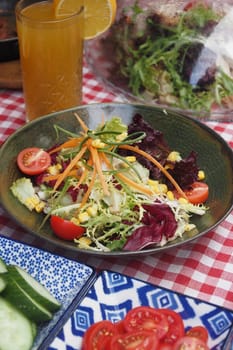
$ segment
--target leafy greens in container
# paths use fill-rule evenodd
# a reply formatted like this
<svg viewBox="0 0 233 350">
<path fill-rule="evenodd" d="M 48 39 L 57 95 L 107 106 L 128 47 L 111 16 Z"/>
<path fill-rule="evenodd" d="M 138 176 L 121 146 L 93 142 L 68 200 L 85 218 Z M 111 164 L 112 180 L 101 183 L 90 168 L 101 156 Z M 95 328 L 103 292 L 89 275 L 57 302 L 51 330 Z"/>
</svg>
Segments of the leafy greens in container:
<svg viewBox="0 0 233 350">
<path fill-rule="evenodd" d="M 110 82 L 143 99 L 160 104 L 197 112 L 207 112 L 224 108 L 232 108 L 233 82 L 232 67 L 233 63 L 232 44 L 232 30 L 233 8 L 226 15 L 217 11 L 203 1 L 193 1 L 172 16 L 168 16 L 156 12 L 149 8 L 146 10 L 140 6 L 139 1 L 135 1 L 133 5 L 125 7 L 120 15 L 106 36 L 101 39 L 101 49 L 107 58 L 112 51 L 115 54 L 110 57 L 111 66 L 108 76 Z"/>
</svg>

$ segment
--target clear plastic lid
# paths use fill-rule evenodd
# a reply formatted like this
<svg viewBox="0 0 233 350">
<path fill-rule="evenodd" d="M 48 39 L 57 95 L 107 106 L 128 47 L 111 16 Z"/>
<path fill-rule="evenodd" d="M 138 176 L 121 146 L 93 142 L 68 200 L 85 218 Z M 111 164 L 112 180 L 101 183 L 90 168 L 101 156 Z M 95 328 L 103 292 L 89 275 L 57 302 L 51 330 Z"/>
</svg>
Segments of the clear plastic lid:
<svg viewBox="0 0 233 350">
<path fill-rule="evenodd" d="M 150 103 L 173 109 L 199 119 L 208 120 L 233 121 L 233 1 L 172 1 L 118 0 L 117 16 L 113 25 L 104 35 L 86 43 L 86 57 L 95 74 L 116 93 L 120 93 L 125 100 Z"/>
</svg>

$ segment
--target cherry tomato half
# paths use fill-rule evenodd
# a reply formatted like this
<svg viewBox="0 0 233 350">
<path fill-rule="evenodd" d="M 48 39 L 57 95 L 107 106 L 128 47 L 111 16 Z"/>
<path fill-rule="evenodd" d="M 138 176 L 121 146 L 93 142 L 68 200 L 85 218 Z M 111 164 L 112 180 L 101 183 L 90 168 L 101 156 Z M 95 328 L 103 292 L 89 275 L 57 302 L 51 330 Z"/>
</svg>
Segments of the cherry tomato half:
<svg viewBox="0 0 233 350">
<path fill-rule="evenodd" d="M 176 312 L 174 310 L 168 309 L 160 309 L 160 311 L 166 318 L 169 325 L 168 331 L 167 332 L 164 337 L 160 340 L 160 349 L 167 350 L 173 349 L 174 344 L 175 344 L 178 339 L 184 336 L 185 332 L 184 324 L 182 319 L 180 315 Z"/>
<path fill-rule="evenodd" d="M 208 199 L 209 193 L 209 188 L 207 184 L 203 182 L 200 182 L 196 181 L 191 185 L 189 189 L 185 190 L 184 191 L 184 192 L 188 199 L 192 204 L 199 204 L 203 203 Z M 179 196 L 175 191 L 174 194 L 177 199 Z"/>
<path fill-rule="evenodd" d="M 67 240 L 73 240 L 80 237 L 84 234 L 85 230 L 85 228 L 81 226 L 79 226 L 68 220 L 66 220 L 58 216 L 52 215 L 50 218 L 50 224 L 52 229 L 56 236 L 57 236 L 62 239 Z"/>
<path fill-rule="evenodd" d="M 127 332 L 144 331 L 142 330 L 149 331 L 153 331 L 157 336 L 159 340 L 164 337 L 168 330 L 169 326 L 167 319 L 159 310 L 148 306 L 140 306 L 136 307 L 128 312 L 124 319 L 124 326 Z"/>
<path fill-rule="evenodd" d="M 208 332 L 206 328 L 202 326 L 195 326 L 193 327 L 186 332 L 186 335 L 189 336 L 197 338 L 205 342 L 206 344 L 208 341 Z"/>
<path fill-rule="evenodd" d="M 141 331 L 139 332 L 135 332 L 123 334 L 118 334 L 114 336 L 111 340 L 109 344 L 108 350 L 128 350 L 126 349 L 135 350 L 150 350 L 157 349 L 158 343 L 159 342 L 157 337 L 153 332 L 145 331 Z"/>
<path fill-rule="evenodd" d="M 113 323 L 107 320 L 103 320 L 96 323 L 95 323 L 88 328 L 84 335 L 82 346 L 82 350 L 94 350 L 92 349 L 101 350 L 109 350 L 109 343 L 113 336 L 117 334 L 117 329 Z"/>
<path fill-rule="evenodd" d="M 185 337 L 181 337 L 175 344 L 173 348 L 175 350 L 209 350 L 209 348 L 206 343 L 199 339 L 194 337 L 188 336 L 183 336 Z"/>
<path fill-rule="evenodd" d="M 24 174 L 31 175 L 37 175 L 41 173 L 47 169 L 50 165 L 51 164 L 51 160 L 50 156 L 47 152 L 40 148 L 33 147 L 31 148 L 26 148 L 24 149 L 18 154 L 17 159 L 17 163 L 19 168 Z"/>
<path fill-rule="evenodd" d="M 124 325 L 124 321 L 122 320 L 121 320 L 115 323 L 114 324 L 116 328 L 118 333 L 121 334 L 127 333 L 126 332 Z"/>
</svg>

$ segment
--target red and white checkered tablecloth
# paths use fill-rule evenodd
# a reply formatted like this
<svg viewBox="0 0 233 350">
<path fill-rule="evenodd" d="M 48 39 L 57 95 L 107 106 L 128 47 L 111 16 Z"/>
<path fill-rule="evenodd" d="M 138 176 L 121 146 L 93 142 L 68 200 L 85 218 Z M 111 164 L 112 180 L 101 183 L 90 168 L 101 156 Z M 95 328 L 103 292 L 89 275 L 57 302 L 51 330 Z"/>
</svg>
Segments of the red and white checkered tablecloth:
<svg viewBox="0 0 233 350">
<path fill-rule="evenodd" d="M 87 258 L 84 262 L 98 269 L 108 269 L 120 272 L 152 283 L 167 288 L 208 301 L 217 305 L 226 307 L 233 310 L 233 211 L 215 230 L 208 233 L 191 244 L 156 255 L 124 260 L 116 258 L 110 260 L 95 258 Z M 0 143 L 4 142 L 9 135 L 24 124 L 25 116 L 23 95 L 21 91 L 0 90 Z M 0 224 L 1 234 L 64 256 L 79 260 L 79 257 L 73 252 L 65 251 L 60 248 L 54 248 L 51 244 L 41 241 L 25 231 L 14 223 L 8 216 L 6 212 L 0 207 Z M 97 81 L 86 65 L 84 69 L 83 94 L 83 104 L 89 103 L 121 101 L 121 98 L 113 94 L 102 87 L 101 83 Z M 207 124 L 224 138 L 233 149 L 233 123 L 208 122 Z"/>
</svg>

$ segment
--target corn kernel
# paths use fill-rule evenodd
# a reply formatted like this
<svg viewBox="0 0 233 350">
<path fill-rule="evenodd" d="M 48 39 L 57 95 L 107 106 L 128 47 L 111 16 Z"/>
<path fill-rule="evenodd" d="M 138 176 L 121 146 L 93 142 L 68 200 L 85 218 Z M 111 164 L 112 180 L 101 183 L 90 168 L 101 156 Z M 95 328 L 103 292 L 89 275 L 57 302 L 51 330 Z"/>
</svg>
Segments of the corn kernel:
<svg viewBox="0 0 233 350">
<path fill-rule="evenodd" d="M 31 210 L 35 209 L 38 204 L 39 206 L 40 201 L 39 197 L 37 197 L 36 195 L 32 197 L 28 197 L 25 201 L 25 203 L 24 203 L 26 207 L 30 210 Z"/>
<path fill-rule="evenodd" d="M 134 156 L 128 156 L 124 158 L 129 162 L 132 163 L 136 161 L 136 157 Z"/>
<path fill-rule="evenodd" d="M 72 217 L 70 221 L 76 225 L 79 226 L 80 225 L 80 221 L 76 218 L 74 217 Z"/>
<path fill-rule="evenodd" d="M 152 189 L 156 194 L 160 193 L 159 186 L 159 184 L 157 183 L 153 183 L 155 184 L 150 184 L 150 186 Z"/>
<path fill-rule="evenodd" d="M 92 242 L 90 238 L 89 237 L 85 237 L 83 236 L 79 238 L 78 241 L 78 242 L 80 246 L 84 245 L 82 246 L 87 246 L 91 245 Z"/>
<path fill-rule="evenodd" d="M 172 191 L 167 191 L 167 195 L 166 193 L 168 199 L 170 200 L 174 200 L 174 195 Z"/>
<path fill-rule="evenodd" d="M 196 226 L 193 224 L 186 224 L 185 227 L 185 231 L 189 232 L 190 231 Z"/>
<path fill-rule="evenodd" d="M 156 194 L 167 193 L 168 189 L 166 184 L 160 184 L 157 180 L 153 180 L 149 179 L 148 182 L 148 184 Z"/>
<path fill-rule="evenodd" d="M 82 213 L 81 212 L 78 216 L 78 219 L 80 222 L 81 223 L 88 221 L 89 217 L 88 213 L 86 211 Z"/>
<path fill-rule="evenodd" d="M 199 170 L 198 173 L 198 180 L 204 180 L 205 178 L 205 172 L 203 170 Z"/>
<path fill-rule="evenodd" d="M 187 204 L 188 202 L 188 200 L 182 197 L 181 196 L 178 200 L 180 204 Z"/>
<path fill-rule="evenodd" d="M 106 146 L 106 144 L 99 139 L 96 139 L 92 140 L 92 146 L 96 148 L 102 148 Z"/>
<path fill-rule="evenodd" d="M 163 184 L 159 184 L 159 189 L 160 193 L 167 193 L 168 190 L 167 185 Z"/>
<path fill-rule="evenodd" d="M 38 204 L 39 202 L 39 198 L 35 197 L 28 197 L 25 202 L 26 205 L 33 205 L 34 206 Z"/>
<path fill-rule="evenodd" d="M 47 170 L 49 174 L 53 175 L 57 175 L 60 171 L 62 168 L 61 164 L 57 164 L 55 165 L 49 166 Z"/>
<path fill-rule="evenodd" d="M 91 206 L 87 208 L 87 211 L 88 215 L 92 216 L 90 217 L 95 217 L 97 214 L 97 206 L 95 205 L 96 206 Z"/>
<path fill-rule="evenodd" d="M 160 183 L 156 180 L 148 179 L 148 185 L 152 186 L 156 185 L 155 186 L 159 184 Z"/>
<path fill-rule="evenodd" d="M 173 152 L 170 152 L 167 158 L 167 160 L 168 160 L 172 162 L 177 162 L 181 160 L 181 158 L 180 153 L 176 151 L 171 151 Z"/>
<path fill-rule="evenodd" d="M 37 212 L 39 213 L 42 212 L 43 208 L 44 210 L 45 204 L 45 203 L 41 201 L 40 202 L 40 203 L 35 206 L 36 213 Z"/>
</svg>

